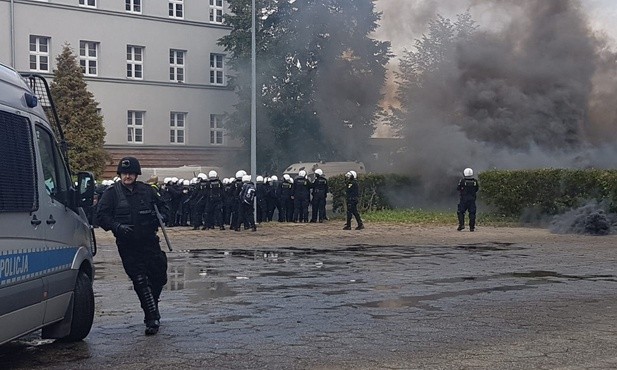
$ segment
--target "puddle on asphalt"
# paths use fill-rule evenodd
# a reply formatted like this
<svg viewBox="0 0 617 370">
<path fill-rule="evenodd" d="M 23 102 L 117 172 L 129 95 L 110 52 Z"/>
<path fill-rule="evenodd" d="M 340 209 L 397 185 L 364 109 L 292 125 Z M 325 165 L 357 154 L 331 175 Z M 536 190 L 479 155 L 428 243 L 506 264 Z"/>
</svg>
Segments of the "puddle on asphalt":
<svg viewBox="0 0 617 370">
<path fill-rule="evenodd" d="M 575 275 L 541 270 L 502 272 L 486 275 L 471 275 L 457 276 L 458 266 L 471 270 L 478 258 L 493 257 L 519 259 L 527 256 L 520 253 L 526 247 L 504 243 L 487 243 L 446 247 L 424 246 L 379 246 L 359 244 L 343 248 L 287 248 L 241 249 L 225 250 L 221 249 L 191 250 L 169 254 L 168 281 L 165 289 L 173 291 L 184 291 L 192 302 L 198 303 L 210 300 L 232 298 L 245 293 L 269 293 L 278 292 L 284 296 L 293 296 L 318 292 L 324 297 L 333 297 L 370 292 L 397 296 L 359 304 L 364 307 L 417 307 L 429 310 L 434 309 L 427 301 L 475 294 L 533 288 L 546 283 L 557 283 L 575 280 L 604 281 L 615 281 L 615 275 Z M 425 287 L 447 287 L 455 291 L 436 294 L 412 296 L 403 296 L 397 291 L 411 283 Z M 97 264 L 98 279 L 105 279 L 109 269 L 104 263 Z M 450 270 L 440 277 L 430 270 L 442 270 L 446 264 Z M 469 283 L 475 284 L 478 289 L 469 289 Z"/>
</svg>

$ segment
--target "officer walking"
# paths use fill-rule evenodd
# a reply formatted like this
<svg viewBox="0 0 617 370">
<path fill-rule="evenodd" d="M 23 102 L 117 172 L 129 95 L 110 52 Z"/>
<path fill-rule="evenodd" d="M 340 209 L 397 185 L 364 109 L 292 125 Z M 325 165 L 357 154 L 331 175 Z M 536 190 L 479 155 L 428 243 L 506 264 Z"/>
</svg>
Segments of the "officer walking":
<svg viewBox="0 0 617 370">
<path fill-rule="evenodd" d="M 347 214 L 346 223 L 343 229 L 346 230 L 351 230 L 351 222 L 352 216 L 354 216 L 358 225 L 355 229 L 358 230 L 364 229 L 363 223 L 357 208 L 357 206 L 359 199 L 359 185 L 357 179 L 357 173 L 352 170 L 346 173 L 345 177 L 347 181 L 346 192 L 347 210 Z"/>
<path fill-rule="evenodd" d="M 159 223 L 157 217 L 154 206 L 166 207 L 152 186 L 136 180 L 141 173 L 140 161 L 133 157 L 125 157 L 120 160 L 117 168 L 117 172 L 121 179 L 105 191 L 99 204 L 98 215 L 99 224 L 104 230 L 113 232 L 124 269 L 133 283 L 134 289 L 137 294 L 144 312 L 146 328 L 145 335 L 152 335 L 158 332 L 160 324 L 160 316 L 158 306 L 158 301 L 163 287 L 167 282 L 167 258 L 165 253 L 161 250 L 157 233 Z"/>
<path fill-rule="evenodd" d="M 458 181 L 457 190 L 460 194 L 460 198 L 457 211 L 458 221 L 459 224 L 457 230 L 460 231 L 465 228 L 465 213 L 469 211 L 469 226 L 471 232 L 475 231 L 476 215 L 476 194 L 479 189 L 478 181 L 473 176 L 473 171 L 471 168 L 467 168 L 463 171 L 464 177 Z"/>
</svg>

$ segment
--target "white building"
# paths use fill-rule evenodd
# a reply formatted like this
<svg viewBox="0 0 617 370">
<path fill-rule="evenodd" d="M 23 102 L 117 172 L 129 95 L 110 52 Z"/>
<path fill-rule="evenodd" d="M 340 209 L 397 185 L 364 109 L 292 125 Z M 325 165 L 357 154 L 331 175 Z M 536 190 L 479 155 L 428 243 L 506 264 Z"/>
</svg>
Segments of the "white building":
<svg viewBox="0 0 617 370">
<path fill-rule="evenodd" d="M 222 127 L 222 115 L 232 110 L 236 100 L 235 93 L 227 87 L 228 70 L 223 48 L 217 45 L 217 40 L 230 32 L 230 28 L 222 25 L 225 2 L 221 0 L 0 0 L 0 63 L 9 65 L 21 72 L 36 72 L 50 78 L 55 68 L 55 59 L 67 42 L 80 61 L 89 89 L 99 103 L 106 131 L 106 148 L 112 157 L 106 174 L 113 174 L 118 159 L 125 155 L 132 155 L 140 159 L 143 167 L 166 167 L 193 165 L 225 167 L 240 149 L 239 144 L 229 139 Z"/>
</svg>

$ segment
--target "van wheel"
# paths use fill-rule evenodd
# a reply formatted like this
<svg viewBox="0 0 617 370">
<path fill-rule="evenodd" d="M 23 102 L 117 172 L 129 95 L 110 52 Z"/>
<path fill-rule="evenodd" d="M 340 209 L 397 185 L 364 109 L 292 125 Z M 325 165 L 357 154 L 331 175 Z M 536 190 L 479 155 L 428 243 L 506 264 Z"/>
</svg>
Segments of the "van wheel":
<svg viewBox="0 0 617 370">
<path fill-rule="evenodd" d="M 65 337 L 61 339 L 68 342 L 79 341 L 85 338 L 89 333 L 92 326 L 94 314 L 94 295 L 92 283 L 87 274 L 82 271 L 80 271 L 77 278 L 74 291 L 73 302 L 73 314 L 70 329 L 70 333 Z"/>
</svg>

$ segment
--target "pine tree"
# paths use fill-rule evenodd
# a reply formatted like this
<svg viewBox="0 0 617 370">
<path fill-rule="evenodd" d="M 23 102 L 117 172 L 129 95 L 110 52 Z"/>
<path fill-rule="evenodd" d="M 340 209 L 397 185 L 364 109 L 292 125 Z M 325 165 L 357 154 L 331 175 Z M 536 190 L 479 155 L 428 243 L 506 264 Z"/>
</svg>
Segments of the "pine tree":
<svg viewBox="0 0 617 370">
<path fill-rule="evenodd" d="M 105 135 L 105 130 L 103 124 L 103 118 L 98 111 L 98 103 L 91 92 L 87 90 L 87 85 L 84 79 L 82 70 L 69 44 L 65 44 L 61 53 L 56 60 L 56 70 L 54 70 L 54 79 L 50 86 L 52 95 L 69 149 L 69 164 L 73 173 L 81 171 L 92 171 L 97 178 L 102 175 L 108 155 L 103 148 Z"/>
</svg>

